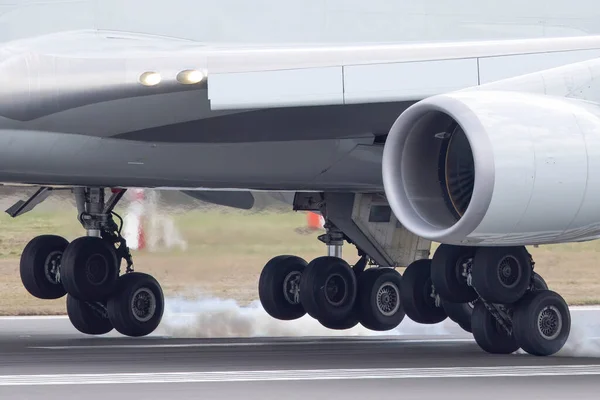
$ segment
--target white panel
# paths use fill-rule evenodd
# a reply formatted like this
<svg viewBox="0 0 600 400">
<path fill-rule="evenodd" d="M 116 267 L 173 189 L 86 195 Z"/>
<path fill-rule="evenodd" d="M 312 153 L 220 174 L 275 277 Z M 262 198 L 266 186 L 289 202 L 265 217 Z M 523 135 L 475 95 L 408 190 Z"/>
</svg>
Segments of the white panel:
<svg viewBox="0 0 600 400">
<path fill-rule="evenodd" d="M 342 67 L 332 67 L 330 68 L 318 68 L 295 70 L 269 71 L 241 73 L 211 74 L 208 81 L 208 93 L 212 109 L 273 107 L 288 106 L 343 104 Z"/>
<path fill-rule="evenodd" d="M 589 60 L 600 56 L 600 50 L 581 50 L 557 52 L 490 57 L 484 57 L 480 58 L 479 62 L 480 84 L 496 81 L 502 79 L 515 77 L 521 75 L 541 71 L 547 69 L 558 67 L 572 63 Z"/>
<path fill-rule="evenodd" d="M 478 84 L 476 59 L 461 59 L 457 60 L 448 60 L 353 66 L 344 67 L 344 86 L 346 103 L 358 103 L 368 101 L 388 101 L 421 99 L 425 97 L 473 86 Z"/>
</svg>

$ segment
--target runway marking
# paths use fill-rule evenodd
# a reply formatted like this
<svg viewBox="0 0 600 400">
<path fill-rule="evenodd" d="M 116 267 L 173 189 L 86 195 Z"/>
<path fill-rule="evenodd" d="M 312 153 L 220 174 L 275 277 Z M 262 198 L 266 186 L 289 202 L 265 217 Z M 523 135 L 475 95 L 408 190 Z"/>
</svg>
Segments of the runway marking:
<svg viewBox="0 0 600 400">
<path fill-rule="evenodd" d="M 101 384 L 180 383 L 244 382 L 257 381 L 292 381 L 315 380 L 398 379 L 439 378 L 509 377 L 571 376 L 600 375 L 600 365 L 553 365 L 549 366 L 522 366 L 415 368 L 361 369 L 284 370 L 250 371 L 219 371 L 158 373 L 83 374 L 29 375 L 6 375 L 0 376 L 0 386 L 36 386 L 59 385 L 97 385 Z"/>
<path fill-rule="evenodd" d="M 227 347 L 254 347 L 277 346 L 313 345 L 328 344 L 365 344 L 367 343 L 380 344 L 385 342 L 390 343 L 406 344 L 433 343 L 445 343 L 474 342 L 473 338 L 466 338 L 444 339 L 440 338 L 424 339 L 395 339 L 365 340 L 351 340 L 329 341 L 289 341 L 267 342 L 253 342 L 209 343 L 186 343 L 164 344 L 148 344 L 116 345 L 81 345 L 59 346 L 29 346 L 30 349 L 53 350 L 71 350 L 94 349 L 134 349 L 138 348 L 142 349 L 155 348 L 182 348 Z"/>
</svg>

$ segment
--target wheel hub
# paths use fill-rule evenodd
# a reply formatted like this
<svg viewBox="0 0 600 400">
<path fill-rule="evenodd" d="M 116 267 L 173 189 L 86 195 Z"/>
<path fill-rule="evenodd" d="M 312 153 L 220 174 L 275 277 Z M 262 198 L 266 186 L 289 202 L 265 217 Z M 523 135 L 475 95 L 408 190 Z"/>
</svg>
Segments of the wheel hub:
<svg viewBox="0 0 600 400">
<path fill-rule="evenodd" d="M 376 296 L 377 302 L 377 306 L 380 313 L 385 316 L 392 316 L 398 311 L 400 304 L 399 300 L 400 296 L 399 290 L 397 286 L 391 282 L 385 282 L 379 289 Z"/>
<path fill-rule="evenodd" d="M 340 274 L 336 274 L 329 276 L 325 283 L 325 295 L 327 302 L 334 306 L 338 306 L 342 304 L 346 298 L 348 290 L 348 286 L 346 281 Z"/>
<path fill-rule="evenodd" d="M 300 304 L 300 288 L 301 272 L 297 271 L 292 271 L 285 277 L 283 285 L 284 297 L 287 302 L 294 305 Z"/>
<path fill-rule="evenodd" d="M 537 322 L 538 330 L 542 337 L 547 340 L 553 340 L 557 338 L 562 330 L 563 323 L 562 316 L 558 309 L 554 306 L 547 306 L 542 309 L 538 315 Z"/>
<path fill-rule="evenodd" d="M 60 265 L 62 257 L 62 251 L 54 251 L 47 256 L 44 265 L 44 271 L 46 279 L 53 284 L 60 284 Z"/>
<path fill-rule="evenodd" d="M 132 311 L 135 319 L 141 322 L 146 322 L 150 320 L 154 315 L 156 310 L 156 298 L 153 292 L 147 288 L 141 288 L 136 291 L 132 297 L 131 306 Z"/>
<path fill-rule="evenodd" d="M 86 272 L 87 278 L 90 283 L 94 285 L 100 285 L 104 283 L 108 278 L 109 273 L 108 262 L 102 255 L 98 254 L 94 254 L 87 260 L 86 267 Z"/>
<path fill-rule="evenodd" d="M 498 278 L 502 285 L 508 288 L 512 288 L 516 286 L 519 282 L 521 277 L 521 270 L 520 265 L 518 261 L 515 257 L 509 255 L 504 257 L 498 264 Z"/>
</svg>

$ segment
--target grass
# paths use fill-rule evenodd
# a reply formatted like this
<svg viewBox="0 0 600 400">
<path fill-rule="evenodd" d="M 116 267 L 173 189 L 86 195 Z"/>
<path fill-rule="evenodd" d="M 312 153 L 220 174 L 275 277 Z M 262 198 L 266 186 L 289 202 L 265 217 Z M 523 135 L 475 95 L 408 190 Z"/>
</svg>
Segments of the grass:
<svg viewBox="0 0 600 400">
<path fill-rule="evenodd" d="M 306 217 L 304 213 L 242 212 L 229 209 L 216 208 L 208 210 L 199 210 L 171 213 L 175 225 L 188 245 L 186 250 L 162 250 L 152 253 L 146 251 L 134 252 L 134 259 L 137 270 L 152 274 L 162 283 L 166 296 L 177 295 L 194 296 L 200 291 L 221 297 L 232 298 L 245 303 L 256 299 L 258 278 L 263 265 L 271 257 L 281 254 L 295 254 L 309 260 L 325 253 L 325 248 L 315 237 L 322 232 L 309 232 L 306 228 Z M 20 281 L 18 270 L 20 252 L 29 240 L 36 235 L 50 233 L 62 235 L 71 240 L 81 235 L 83 231 L 76 220 L 74 208 L 60 207 L 52 210 L 41 207 L 15 220 L 5 215 L 0 215 L 0 315 L 57 314 L 65 312 L 65 300 L 45 301 L 35 299 L 24 290 Z M 530 249 L 536 261 L 536 269 L 547 281 L 550 287 L 563 295 L 570 304 L 600 304 L 600 271 L 596 267 L 600 261 L 600 242 L 596 242 L 545 246 Z M 356 252 L 352 246 L 345 246 L 345 258 L 351 263 L 356 260 Z"/>
</svg>

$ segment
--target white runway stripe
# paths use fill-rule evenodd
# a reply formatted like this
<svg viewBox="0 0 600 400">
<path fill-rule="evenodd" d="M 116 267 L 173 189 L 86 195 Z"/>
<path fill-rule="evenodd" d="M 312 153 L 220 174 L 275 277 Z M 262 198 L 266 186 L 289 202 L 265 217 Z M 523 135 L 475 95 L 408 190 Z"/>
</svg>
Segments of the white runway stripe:
<svg viewBox="0 0 600 400">
<path fill-rule="evenodd" d="M 163 383 L 198 383 L 221 382 L 279 381 L 318 380 L 375 379 L 453 378 L 494 377 L 572 376 L 593 375 L 600 375 L 600 365 L 564 365 L 560 366 L 519 366 L 485 367 L 406 368 L 382 369 L 340 369 L 306 370 L 243 371 L 150 373 L 94 374 L 19 375 L 8 375 L 0 376 L 0 386 L 64 385 L 116 384 Z"/>
</svg>

